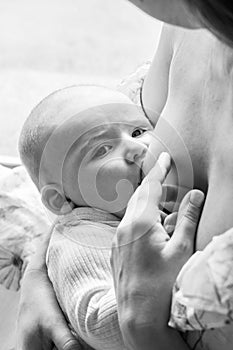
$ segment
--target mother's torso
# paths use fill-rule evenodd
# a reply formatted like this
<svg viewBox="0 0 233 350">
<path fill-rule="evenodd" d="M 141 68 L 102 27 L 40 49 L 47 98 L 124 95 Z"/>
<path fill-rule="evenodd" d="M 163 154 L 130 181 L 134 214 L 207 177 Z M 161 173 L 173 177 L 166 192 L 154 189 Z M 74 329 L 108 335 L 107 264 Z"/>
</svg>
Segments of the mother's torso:
<svg viewBox="0 0 233 350">
<path fill-rule="evenodd" d="M 159 117 L 155 130 L 155 141 L 150 150 L 155 154 L 165 149 L 171 153 L 176 165 L 176 169 L 170 177 L 171 180 L 189 188 L 199 188 L 207 192 L 205 204 L 197 235 L 197 249 L 203 249 L 213 236 L 222 233 L 233 226 L 233 53 L 205 30 L 192 31 L 168 27 L 163 30 L 158 52 L 143 86 L 143 100 L 144 106 L 148 113 L 155 121 Z M 227 350 L 232 348 L 233 340 L 232 325 L 222 329 L 206 332 L 196 348 L 216 350 L 221 347 Z M 190 336 L 193 344 L 198 340 L 199 334 L 193 331 Z"/>
<path fill-rule="evenodd" d="M 205 30 L 192 31 L 177 29 L 170 26 L 162 35 L 161 41 L 165 41 L 162 46 L 160 45 L 157 54 L 160 59 L 155 59 L 143 85 L 143 104 L 155 120 L 160 115 L 155 129 L 156 139 L 151 149 L 154 154 L 158 153 L 165 148 L 170 152 L 175 162 L 177 170 L 171 180 L 177 182 L 177 176 L 180 185 L 190 187 L 198 188 L 208 192 L 202 219 L 200 223 L 198 238 L 197 242 L 198 248 L 202 249 L 214 235 L 221 233 L 233 225 L 233 90 L 233 53 Z M 157 95 L 163 95 L 162 99 Z M 167 75 L 166 80 L 163 75 Z"/>
</svg>

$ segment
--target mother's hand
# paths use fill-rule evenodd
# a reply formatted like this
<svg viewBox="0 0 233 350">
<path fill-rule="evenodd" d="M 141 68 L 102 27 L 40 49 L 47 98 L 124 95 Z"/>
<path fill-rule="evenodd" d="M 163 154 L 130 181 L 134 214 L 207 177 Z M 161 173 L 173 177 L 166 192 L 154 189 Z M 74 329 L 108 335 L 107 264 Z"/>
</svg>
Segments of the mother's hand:
<svg viewBox="0 0 233 350">
<path fill-rule="evenodd" d="M 204 198 L 203 193 L 196 190 L 190 191 L 183 200 L 180 206 L 175 230 L 171 239 L 161 224 L 159 205 L 162 195 L 162 185 L 170 169 L 171 158 L 167 153 L 163 153 L 154 167 L 143 181 L 129 202 L 125 215 L 118 228 L 113 245 L 111 262 L 118 306 L 119 321 L 125 343 L 128 349 L 152 349 L 156 346 L 157 350 L 170 348 L 181 350 L 187 347 L 177 332 L 167 327 L 170 311 L 170 305 L 172 286 L 180 269 L 192 254 L 195 235 Z"/>
<path fill-rule="evenodd" d="M 79 350 L 81 348 L 76 338 L 72 335 L 57 301 L 52 285 L 47 275 L 47 270 L 45 262 L 45 257 L 50 236 L 42 243 L 29 265 L 26 271 L 21 288 L 21 294 L 17 324 L 17 350 L 51 350 L 55 345 L 58 350 Z"/>
</svg>

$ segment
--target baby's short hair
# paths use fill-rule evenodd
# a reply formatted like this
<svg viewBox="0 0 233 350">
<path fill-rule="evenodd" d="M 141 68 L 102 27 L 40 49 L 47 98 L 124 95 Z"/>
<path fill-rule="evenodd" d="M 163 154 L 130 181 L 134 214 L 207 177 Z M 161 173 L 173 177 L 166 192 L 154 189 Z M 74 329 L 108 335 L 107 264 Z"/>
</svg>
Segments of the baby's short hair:
<svg viewBox="0 0 233 350">
<path fill-rule="evenodd" d="M 39 190 L 39 177 L 40 163 L 44 147 L 49 137 L 53 131 L 54 127 L 53 122 L 52 124 L 53 112 L 51 115 L 51 108 L 48 107 L 52 104 L 55 104 L 57 99 L 59 99 L 60 92 L 64 89 L 53 92 L 45 98 L 33 109 L 23 125 L 19 139 L 18 146 L 20 157 L 22 162 L 26 168 L 31 178 Z"/>
</svg>

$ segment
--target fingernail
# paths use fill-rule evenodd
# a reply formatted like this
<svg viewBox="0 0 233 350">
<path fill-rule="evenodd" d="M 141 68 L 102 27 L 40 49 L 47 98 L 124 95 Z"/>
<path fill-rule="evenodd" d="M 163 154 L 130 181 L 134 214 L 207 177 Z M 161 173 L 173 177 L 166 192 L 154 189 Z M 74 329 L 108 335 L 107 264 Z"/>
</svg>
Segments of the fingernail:
<svg viewBox="0 0 233 350">
<path fill-rule="evenodd" d="M 202 207 L 204 200 L 205 197 L 203 192 L 202 192 L 198 190 L 195 190 L 191 192 L 190 198 L 190 202 L 194 205 L 199 208 Z"/>
<path fill-rule="evenodd" d="M 169 234 L 173 232 L 175 227 L 174 225 L 165 225 L 165 229 L 167 232 Z"/>
</svg>

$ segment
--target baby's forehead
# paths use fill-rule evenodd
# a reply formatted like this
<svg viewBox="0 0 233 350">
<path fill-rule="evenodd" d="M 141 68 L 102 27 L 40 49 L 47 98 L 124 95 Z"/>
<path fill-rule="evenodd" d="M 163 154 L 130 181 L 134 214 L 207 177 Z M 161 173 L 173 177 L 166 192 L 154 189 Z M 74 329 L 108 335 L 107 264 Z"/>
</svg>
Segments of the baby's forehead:
<svg viewBox="0 0 233 350">
<path fill-rule="evenodd" d="M 141 109 L 137 106 L 131 103 L 109 103 L 107 104 L 97 105 L 93 107 L 76 112 L 78 110 L 72 108 L 67 110 L 62 110 L 67 114 L 61 113 L 59 116 L 58 121 L 50 138 L 57 144 L 64 144 L 68 143 L 67 147 L 78 141 L 82 141 L 84 135 L 90 138 L 91 137 L 102 130 L 118 129 L 122 125 L 134 127 L 137 126 L 148 127 L 149 122 L 148 122 Z"/>
<path fill-rule="evenodd" d="M 61 138 L 65 137 L 74 142 L 81 143 L 92 138 L 111 137 L 118 137 L 118 131 L 123 128 L 125 129 L 139 127 L 150 128 L 151 126 L 149 122 L 139 107 L 132 104 L 106 104 L 85 110 L 75 115 L 63 124 L 61 128 Z"/>
</svg>

